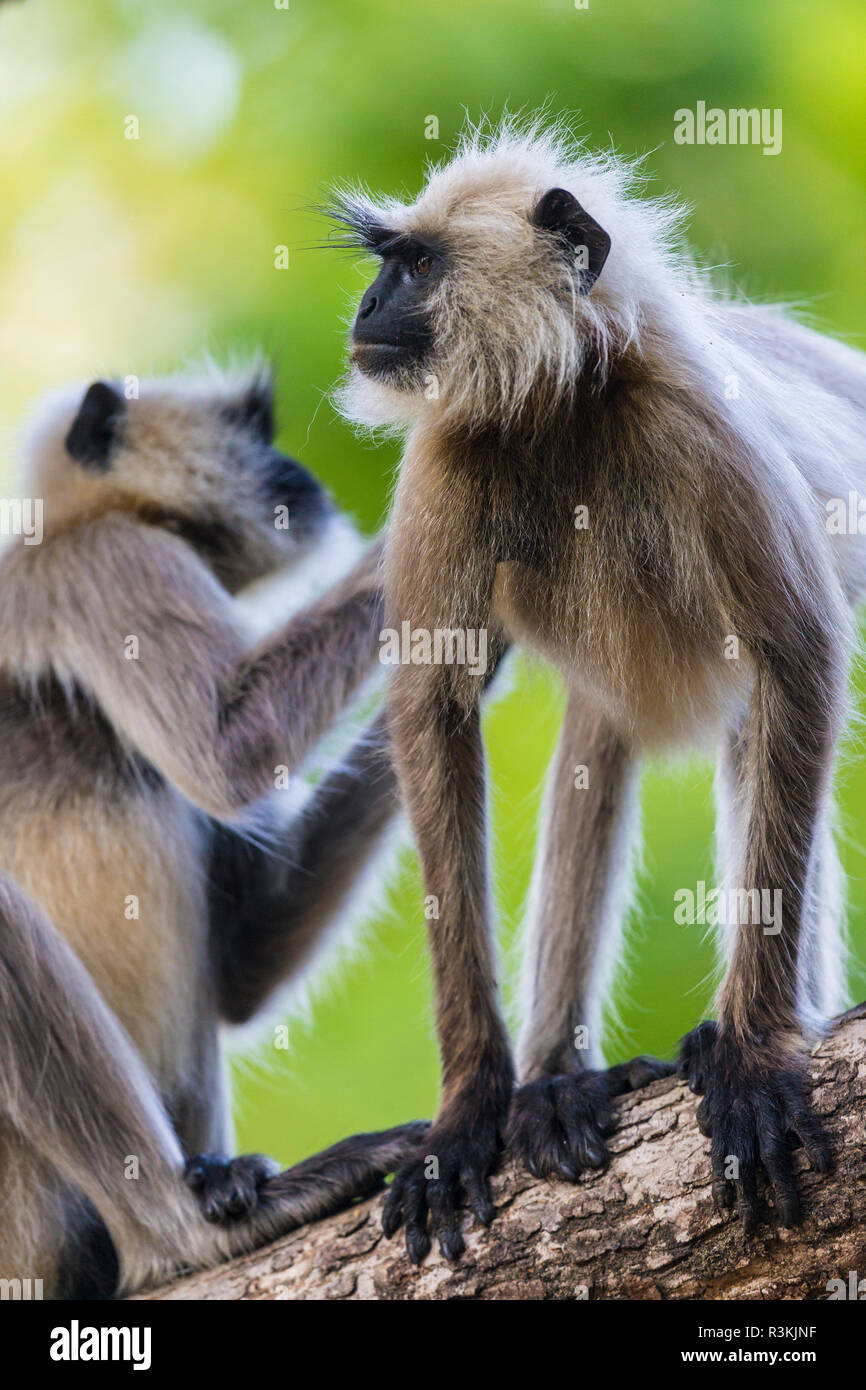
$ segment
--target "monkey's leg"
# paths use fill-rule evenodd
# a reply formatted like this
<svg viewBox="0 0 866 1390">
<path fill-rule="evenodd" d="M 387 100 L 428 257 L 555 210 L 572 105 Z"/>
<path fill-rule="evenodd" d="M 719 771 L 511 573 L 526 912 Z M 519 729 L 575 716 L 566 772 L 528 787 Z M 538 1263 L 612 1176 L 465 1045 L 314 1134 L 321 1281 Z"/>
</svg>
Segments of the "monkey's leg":
<svg viewBox="0 0 866 1390">
<path fill-rule="evenodd" d="M 272 1160 L 249 1154 L 233 1160 L 220 1155 L 199 1155 L 187 1163 L 186 1183 L 198 1192 L 206 1220 L 224 1224 L 240 1238 L 231 1253 L 256 1247 L 298 1226 L 325 1217 L 383 1189 L 386 1177 L 418 1151 L 430 1129 L 428 1122 L 417 1121 L 376 1132 L 353 1135 L 283 1171 L 276 1171 Z M 245 1233 L 246 1226 L 255 1237 L 251 1240 Z"/>
<path fill-rule="evenodd" d="M 117 1252 L 123 1291 L 161 1282 L 184 1268 L 202 1268 L 263 1243 L 304 1222 L 334 1210 L 369 1189 L 415 1148 L 424 1127 L 406 1126 L 377 1135 L 359 1136 L 264 1183 L 253 1215 L 225 1230 L 207 1224 L 195 1196 L 183 1182 L 183 1160 L 175 1135 L 147 1073 L 122 1028 L 100 996 L 84 967 L 49 921 L 6 879 L 0 879 L 0 1108 L 6 1123 L 58 1173 L 64 1184 L 85 1196 L 106 1225 Z"/>
<path fill-rule="evenodd" d="M 838 723 L 842 682 L 830 642 L 816 622 L 809 630 L 809 650 L 801 659 L 779 651 L 759 663 L 749 715 L 740 740 L 741 774 L 736 784 L 746 819 L 736 894 L 733 951 L 719 999 L 719 1024 L 704 1023 L 684 1040 L 680 1066 L 694 1089 L 706 1092 L 697 1112 L 702 1131 L 710 1136 L 715 1197 L 726 1205 L 735 1190 L 740 1214 L 748 1230 L 759 1216 L 758 1173 L 767 1173 L 782 1225 L 794 1225 L 801 1216 L 792 1163 L 791 1136 L 802 1144 L 812 1165 L 823 1170 L 830 1158 L 829 1141 L 810 1107 L 803 1031 L 815 1021 L 803 989 L 816 889 L 813 879 L 820 858 L 831 764 Z"/>
<path fill-rule="evenodd" d="M 386 717 L 382 713 L 368 727 L 342 760 L 325 775 L 300 813 L 287 826 L 265 823 L 263 841 L 254 842 L 229 826 L 217 826 L 211 854 L 211 913 L 217 948 L 220 1016 L 232 1024 L 250 1020 L 274 990 L 308 965 L 333 922 L 340 917 L 399 809 L 398 785 L 390 756 Z"/>
<path fill-rule="evenodd" d="M 805 937 L 800 978 L 800 1011 L 818 1030 L 847 1007 L 845 925 L 845 880 L 833 829 L 834 816 L 831 809 L 824 813 L 816 836 L 814 868 L 809 877 L 808 929 Z"/>
<path fill-rule="evenodd" d="M 74 1223 L 64 1200 L 64 1186 L 52 1166 L 36 1153 L 4 1116 L 0 1114 L 0 1280 L 35 1279 L 42 1281 L 42 1296 L 49 1299 L 61 1296 L 66 1282 L 63 1278 L 63 1254 L 73 1236 Z M 86 1253 L 77 1267 L 87 1263 Z M 113 1286 L 109 1272 L 108 1284 Z M 110 1253 L 106 1265 L 111 1263 Z"/>
<path fill-rule="evenodd" d="M 832 799 L 828 797 L 816 827 L 803 916 L 798 995 L 800 1017 L 818 1030 L 846 1007 L 844 922 L 845 914 L 845 883 L 833 829 L 835 818 Z M 736 890 L 748 832 L 748 772 L 743 731 L 741 727 L 727 733 L 721 744 L 716 773 L 716 832 L 718 881 L 725 891 Z M 737 925 L 734 921 L 722 929 L 722 957 L 726 965 L 736 941 Z"/>
<path fill-rule="evenodd" d="M 464 1247 L 457 1214 L 462 1192 L 484 1225 L 493 1218 L 487 1180 L 500 1155 L 513 1077 L 507 1033 L 498 1008 L 494 954 L 490 928 L 485 855 L 485 790 L 478 696 L 455 698 L 451 674 L 440 666 L 396 668 L 389 711 L 400 780 L 419 848 L 429 911 L 429 936 L 433 961 L 437 1029 L 442 1063 L 442 1095 L 436 1121 L 420 1155 L 400 1168 L 386 1202 L 382 1226 L 389 1237 L 404 1222 L 408 1255 L 417 1263 L 429 1252 L 428 1215 L 446 1259 L 457 1259 Z"/>
<path fill-rule="evenodd" d="M 508 1139 L 535 1175 L 575 1179 L 583 1169 L 600 1165 L 606 1158 L 605 1136 L 612 1125 L 611 1098 L 673 1071 L 669 1065 L 646 1056 L 604 1071 L 600 1040 L 602 1001 L 631 887 L 632 848 L 638 815 L 636 769 L 630 750 L 609 721 L 574 697 L 569 703 L 547 785 L 545 824 L 534 871 L 523 977 L 525 1017 L 518 1049 L 518 1075 L 522 1084 L 513 1098 Z"/>
<path fill-rule="evenodd" d="M 105 1222 L 118 1253 L 123 1284 L 129 1288 L 166 1277 L 185 1263 L 196 1264 L 206 1259 L 203 1238 L 207 1229 L 180 1178 L 182 1159 L 174 1134 L 149 1077 L 119 1023 L 108 1009 L 80 961 L 48 920 L 6 878 L 0 879 L 0 1054 L 0 1111 L 25 1142 L 56 1170 L 65 1185 L 84 1194 Z"/>
</svg>

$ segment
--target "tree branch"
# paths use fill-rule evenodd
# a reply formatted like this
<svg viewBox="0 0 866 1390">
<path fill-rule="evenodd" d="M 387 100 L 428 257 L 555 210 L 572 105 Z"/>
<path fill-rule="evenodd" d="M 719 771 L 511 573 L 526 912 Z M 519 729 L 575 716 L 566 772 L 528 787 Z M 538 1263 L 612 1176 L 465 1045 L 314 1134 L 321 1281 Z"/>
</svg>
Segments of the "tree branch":
<svg viewBox="0 0 866 1390">
<path fill-rule="evenodd" d="M 837 1165 L 830 1175 L 811 1173 L 801 1152 L 796 1161 L 807 1220 L 797 1230 L 781 1230 L 774 1216 L 747 1242 L 734 1215 L 716 1213 L 711 1199 L 708 1145 L 695 1124 L 696 1101 L 683 1084 L 670 1078 L 622 1100 L 610 1167 L 573 1185 L 535 1180 L 509 1162 L 493 1182 L 498 1218 L 487 1232 L 469 1227 L 466 1255 L 452 1267 L 435 1251 L 418 1270 L 410 1266 L 399 1237 L 386 1242 L 380 1228 L 381 1198 L 375 1198 L 321 1223 L 300 1229 L 263 1250 L 208 1271 L 183 1278 L 143 1297 L 155 1299 L 255 1300 L 260 1299 L 574 1299 L 795 1299 L 826 1298 L 828 1281 L 858 1270 L 866 1274 L 866 1003 L 849 1012 L 813 1055 L 814 1104 L 834 1138 Z"/>
</svg>

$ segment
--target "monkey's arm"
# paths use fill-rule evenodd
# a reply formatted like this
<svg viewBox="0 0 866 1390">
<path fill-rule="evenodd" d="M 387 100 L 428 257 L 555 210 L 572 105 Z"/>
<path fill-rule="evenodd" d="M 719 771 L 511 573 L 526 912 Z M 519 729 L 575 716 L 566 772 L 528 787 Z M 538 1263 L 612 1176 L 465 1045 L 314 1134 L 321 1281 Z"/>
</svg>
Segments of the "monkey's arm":
<svg viewBox="0 0 866 1390">
<path fill-rule="evenodd" d="M 230 1023 L 242 1023 L 253 1017 L 271 993 L 308 963 L 329 927 L 346 903 L 399 809 L 397 781 L 390 755 L 386 719 L 383 714 L 374 720 L 344 758 L 324 777 L 299 815 L 290 824 L 280 827 L 269 817 L 264 826 L 264 839 L 248 837 L 231 826 L 215 825 L 210 857 L 211 916 L 215 934 L 219 1005 L 223 1017 Z"/>
<path fill-rule="evenodd" d="M 75 622 L 57 627 L 48 645 L 48 656 L 62 677 L 86 684 L 119 732 L 193 802 L 216 818 L 227 818 L 274 788 L 278 768 L 295 769 L 317 738 L 323 734 L 376 662 L 382 607 L 379 574 L 380 542 L 371 546 L 347 578 L 248 653 L 227 594 L 185 545 L 167 534 L 120 520 L 92 528 L 92 553 L 87 555 L 87 536 L 79 535 L 72 548 L 77 562 L 69 578 L 80 603 Z M 64 539 L 58 539 L 46 559 L 47 587 L 64 588 Z M 120 577 L 109 595 L 103 592 L 105 574 Z"/>
<path fill-rule="evenodd" d="M 407 1163 L 398 1173 L 388 1197 L 383 1225 L 389 1236 L 403 1222 L 409 1256 L 417 1262 L 429 1251 L 428 1214 L 447 1258 L 457 1258 L 463 1247 L 457 1211 L 462 1191 L 483 1223 L 492 1218 L 487 1181 L 500 1152 L 513 1079 L 509 1040 L 499 1011 L 487 881 L 485 778 L 480 719 L 480 698 L 505 649 L 502 634 L 492 617 L 498 531 L 478 481 L 456 470 L 444 480 L 404 464 L 392 518 L 386 568 L 388 619 L 398 630 L 403 622 L 432 642 L 437 631 L 462 632 L 468 648 L 469 633 L 484 634 L 489 647 L 486 673 L 474 672 L 455 652 L 427 653 L 427 664 L 401 664 L 393 671 L 388 704 L 390 729 L 401 792 L 411 820 L 422 868 L 433 969 L 437 1032 L 442 1065 L 442 1091 L 438 1114 L 425 1154 L 439 1166 L 432 1172 L 423 1157 Z"/>
<path fill-rule="evenodd" d="M 468 709 L 454 698 L 447 673 L 436 667 L 400 667 L 395 676 L 390 704 L 393 737 L 403 793 L 416 837 L 428 902 L 434 904 L 427 923 L 433 966 L 436 1021 L 442 1067 L 442 1094 L 434 1128 L 427 1140 L 425 1157 L 409 1161 L 397 1174 L 386 1204 L 383 1226 L 389 1236 L 404 1222 L 409 1257 L 418 1262 L 429 1252 L 428 1212 L 446 1258 L 457 1259 L 464 1248 L 457 1211 L 463 1191 L 478 1219 L 487 1225 L 493 1216 L 487 1180 L 499 1157 L 513 1080 L 509 1041 L 499 1010 L 487 886 L 483 749 L 477 699 Z M 431 1173 L 427 1160 L 432 1156 L 438 1167 Z"/>
</svg>

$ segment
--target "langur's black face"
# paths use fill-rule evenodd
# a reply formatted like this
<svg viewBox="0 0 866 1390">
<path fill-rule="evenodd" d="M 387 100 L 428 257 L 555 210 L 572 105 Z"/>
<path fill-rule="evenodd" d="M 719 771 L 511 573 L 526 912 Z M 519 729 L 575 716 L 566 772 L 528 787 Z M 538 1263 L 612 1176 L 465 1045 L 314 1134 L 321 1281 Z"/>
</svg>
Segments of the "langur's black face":
<svg viewBox="0 0 866 1390">
<path fill-rule="evenodd" d="M 567 188 L 552 187 L 524 207 L 525 189 L 520 189 L 509 212 L 480 196 L 454 208 L 424 207 L 424 195 L 416 206 L 395 214 L 405 229 L 397 232 L 389 224 L 388 209 L 346 199 L 332 216 L 347 229 L 338 244 L 370 251 L 381 260 L 381 269 L 361 300 L 352 329 L 351 359 L 356 370 L 370 381 L 411 393 L 453 369 L 463 378 L 447 381 L 447 396 L 452 405 L 461 398 L 462 380 L 484 381 L 478 364 L 488 363 L 485 410 L 492 400 L 513 401 L 522 364 L 532 361 L 530 347 L 539 340 L 552 341 L 548 320 L 551 292 L 571 308 L 575 297 L 589 293 L 600 275 L 611 247 L 610 237 Z M 563 352 L 571 348 L 574 329 L 571 323 L 562 325 Z"/>
<path fill-rule="evenodd" d="M 189 541 L 218 577 L 233 592 L 268 573 L 308 554 L 336 514 L 324 488 L 302 464 L 275 447 L 271 381 L 263 378 L 232 398 L 176 388 L 146 390 L 140 400 L 127 401 L 113 385 L 97 381 L 87 390 L 65 439 L 66 453 L 95 484 L 102 480 L 108 496 Z"/>
<path fill-rule="evenodd" d="M 225 441 L 230 470 L 233 466 L 240 476 L 247 476 L 253 483 L 252 496 L 262 499 L 268 524 L 284 512 L 295 544 L 302 545 L 317 540 L 324 526 L 334 517 L 334 508 L 321 484 L 298 460 L 280 451 L 274 444 L 275 429 L 272 384 L 269 380 L 251 387 L 238 402 L 223 408 L 221 417 L 236 432 Z"/>
<path fill-rule="evenodd" d="M 434 340 L 432 321 L 431 294 L 446 271 L 443 250 L 426 239 L 389 232 L 385 229 L 378 229 L 371 247 L 383 262 L 379 274 L 362 299 L 352 328 L 352 360 L 359 370 L 371 378 L 400 384 L 415 377 L 431 356 Z"/>
</svg>

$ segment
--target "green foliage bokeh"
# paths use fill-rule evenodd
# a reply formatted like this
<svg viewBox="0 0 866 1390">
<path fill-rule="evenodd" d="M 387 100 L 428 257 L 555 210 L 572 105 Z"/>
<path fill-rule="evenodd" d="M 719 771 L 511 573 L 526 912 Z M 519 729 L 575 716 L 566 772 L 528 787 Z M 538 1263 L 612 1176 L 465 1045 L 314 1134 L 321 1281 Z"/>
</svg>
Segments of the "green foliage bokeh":
<svg viewBox="0 0 866 1390">
<path fill-rule="evenodd" d="M 0 415 L 6 462 L 13 458 L 13 431 L 32 398 L 65 378 L 172 370 L 207 350 L 220 357 L 262 344 L 278 360 L 281 441 L 308 463 L 367 532 L 382 521 L 397 455 L 396 446 L 360 441 L 335 415 L 326 394 L 340 373 L 347 309 L 364 282 L 364 266 L 316 247 L 324 228 L 311 209 L 333 180 L 360 179 L 390 192 L 417 190 L 426 161 L 444 155 L 464 120 L 547 103 L 593 143 L 646 155 L 656 190 L 674 190 L 694 206 L 692 240 L 714 263 L 731 263 L 750 294 L 804 302 L 826 327 L 858 343 L 866 318 L 861 232 L 866 218 L 866 88 L 862 80 L 866 14 L 858 0 L 670 1 L 653 6 L 630 0 L 483 0 L 291 0 L 288 6 L 220 0 L 26 0 L 0 7 Z M 319 993 L 305 1018 L 292 1020 L 289 1053 L 264 1044 L 236 1072 L 239 1143 L 291 1160 L 346 1133 L 434 1112 L 437 1070 L 417 869 L 409 860 L 363 950 Z M 700 928 L 673 924 L 673 890 L 711 876 L 712 782 L 706 765 L 650 769 L 644 782 L 645 864 L 628 941 L 629 982 L 619 995 L 615 1050 L 670 1051 L 676 1038 L 707 1010 L 713 957 Z M 548 675 L 524 666 L 513 689 L 488 718 L 502 949 L 511 958 L 533 854 L 539 792 L 556 733 L 560 697 Z M 767 158 L 758 147 L 676 146 L 673 112 L 700 101 L 716 106 L 782 108 L 785 133 L 781 155 Z M 851 935 L 863 954 L 865 774 L 849 750 L 842 787 L 844 858 L 851 877 Z M 277 245 L 289 247 L 289 269 L 274 269 Z M 139 139 L 124 138 L 131 114 L 139 120 Z M 439 122 L 439 140 L 426 139 L 431 115 Z"/>
</svg>

